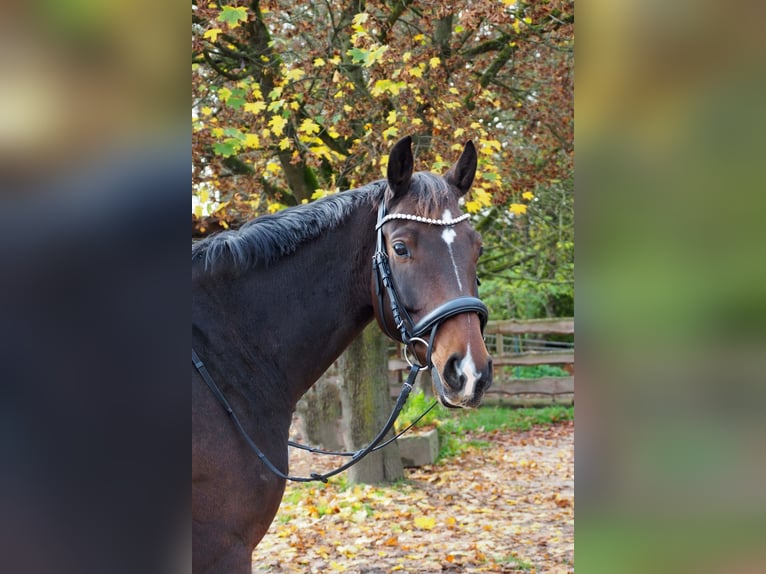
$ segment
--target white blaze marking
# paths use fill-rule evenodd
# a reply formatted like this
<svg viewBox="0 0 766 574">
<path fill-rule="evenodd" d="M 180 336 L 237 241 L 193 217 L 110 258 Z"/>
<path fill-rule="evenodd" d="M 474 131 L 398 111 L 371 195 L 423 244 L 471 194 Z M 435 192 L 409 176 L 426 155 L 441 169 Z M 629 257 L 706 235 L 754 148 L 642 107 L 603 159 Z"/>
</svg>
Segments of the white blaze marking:
<svg viewBox="0 0 766 574">
<path fill-rule="evenodd" d="M 473 396 L 476 384 L 481 379 L 481 374 L 477 372 L 476 367 L 471 354 L 470 343 L 466 350 L 466 355 L 460 363 L 458 368 L 466 378 L 466 383 L 464 389 L 464 396 L 469 399 Z"/>
<path fill-rule="evenodd" d="M 457 233 L 450 227 L 448 227 L 443 230 L 442 234 L 442 238 L 446 244 L 451 246 Z"/>
<path fill-rule="evenodd" d="M 450 227 L 446 227 L 443 231 L 441 236 L 448 248 L 456 279 L 460 290 L 462 291 L 462 284 L 452 248 L 452 244 L 456 236 L 456 231 Z M 451 211 L 447 209 L 443 212 L 442 219 L 447 220 L 453 220 Z"/>
</svg>

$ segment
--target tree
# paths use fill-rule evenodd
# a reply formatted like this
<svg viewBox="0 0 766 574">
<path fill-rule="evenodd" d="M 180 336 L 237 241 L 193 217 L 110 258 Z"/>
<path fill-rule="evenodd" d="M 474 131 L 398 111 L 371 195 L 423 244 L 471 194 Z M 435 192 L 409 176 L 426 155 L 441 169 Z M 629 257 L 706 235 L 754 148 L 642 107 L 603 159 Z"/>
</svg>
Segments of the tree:
<svg viewBox="0 0 766 574">
<path fill-rule="evenodd" d="M 378 179 L 383 175 L 388 148 L 400 135 L 414 134 L 419 164 L 442 172 L 466 138 L 478 142 L 480 155 L 479 177 L 465 207 L 476 214 L 493 204 L 516 209 L 528 203 L 523 194 L 572 176 L 572 74 L 573 2 L 565 0 L 528 4 L 507 0 L 481 0 L 452 7 L 430 2 L 376 2 L 331 0 L 295 5 L 285 0 L 260 0 L 220 5 L 193 3 L 193 71 L 194 189 L 199 200 L 198 219 L 210 208 L 214 219 L 227 223 Z"/>
<path fill-rule="evenodd" d="M 364 331 L 351 345 L 342 356 L 340 360 L 342 381 L 341 390 L 341 400 L 343 407 L 344 435 L 347 448 L 354 450 L 364 447 L 383 427 L 393 407 L 388 383 L 387 360 L 387 339 L 376 325 L 370 325 Z M 349 480 L 353 483 L 373 483 L 394 481 L 403 477 L 402 463 L 396 443 L 392 444 L 367 456 L 349 470 Z M 393 432 L 389 431 L 387 438 L 393 437 Z"/>
</svg>

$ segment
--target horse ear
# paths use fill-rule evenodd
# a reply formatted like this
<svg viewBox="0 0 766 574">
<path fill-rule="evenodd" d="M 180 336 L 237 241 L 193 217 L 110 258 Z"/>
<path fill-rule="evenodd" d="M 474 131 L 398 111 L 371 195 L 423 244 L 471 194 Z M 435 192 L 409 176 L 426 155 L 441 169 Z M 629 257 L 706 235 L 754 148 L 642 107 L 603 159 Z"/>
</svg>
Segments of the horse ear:
<svg viewBox="0 0 766 574">
<path fill-rule="evenodd" d="M 411 146 L 412 139 L 411 136 L 406 136 L 397 142 L 392 149 L 389 158 L 387 170 L 387 176 L 388 184 L 393 193 L 393 197 L 397 197 L 407 192 L 409 188 L 414 166 L 414 161 Z"/>
<path fill-rule="evenodd" d="M 474 179 L 477 167 L 477 153 L 473 142 L 469 140 L 465 145 L 462 153 L 459 159 L 448 172 L 444 176 L 446 180 L 457 188 L 459 192 L 458 197 L 463 196 L 470 188 Z"/>
</svg>

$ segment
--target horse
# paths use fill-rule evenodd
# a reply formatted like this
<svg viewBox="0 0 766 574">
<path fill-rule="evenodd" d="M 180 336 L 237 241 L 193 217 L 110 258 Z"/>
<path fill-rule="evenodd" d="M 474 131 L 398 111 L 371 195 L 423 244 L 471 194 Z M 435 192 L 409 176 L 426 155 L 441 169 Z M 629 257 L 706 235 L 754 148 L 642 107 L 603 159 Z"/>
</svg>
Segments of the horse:
<svg viewBox="0 0 766 574">
<path fill-rule="evenodd" d="M 192 355 L 201 358 L 192 372 L 192 557 L 194 574 L 244 574 L 251 569 L 251 555 L 271 524 L 283 496 L 288 462 L 288 432 L 297 401 L 374 317 L 385 334 L 407 344 L 415 361 L 431 369 L 434 394 L 440 403 L 450 408 L 477 407 L 492 380 L 492 362 L 482 338 L 487 309 L 478 299 L 476 267 L 482 241 L 460 210 L 459 199 L 470 190 L 477 168 L 477 152 L 472 142 L 467 142 L 458 160 L 443 177 L 429 172 L 415 172 L 410 136 L 398 141 L 391 150 L 385 179 L 251 220 L 236 230 L 223 231 L 192 245 Z M 199 365 L 204 361 L 208 379 L 216 381 L 227 408 L 201 376 Z M 277 472 L 248 448 L 245 432 Z M 234 411 L 241 421 L 242 433 L 238 432 L 226 412 Z"/>
</svg>

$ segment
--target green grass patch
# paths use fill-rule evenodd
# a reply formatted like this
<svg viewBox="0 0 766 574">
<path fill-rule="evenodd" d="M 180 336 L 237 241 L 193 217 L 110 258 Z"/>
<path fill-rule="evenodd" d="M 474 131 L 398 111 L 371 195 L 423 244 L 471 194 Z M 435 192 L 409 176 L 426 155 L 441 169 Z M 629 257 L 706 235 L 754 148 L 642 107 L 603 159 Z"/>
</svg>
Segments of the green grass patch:
<svg viewBox="0 0 766 574">
<path fill-rule="evenodd" d="M 504 564 L 513 567 L 513 568 L 527 571 L 532 569 L 533 564 L 517 557 L 513 555 L 509 555 L 498 559 L 494 561 L 499 564 Z"/>
<path fill-rule="evenodd" d="M 504 406 L 487 406 L 476 409 L 448 409 L 438 405 L 419 422 L 415 428 L 434 427 L 438 429 L 440 438 L 440 458 L 453 456 L 469 448 L 487 446 L 486 441 L 468 440 L 464 437 L 466 432 L 491 432 L 497 430 L 510 430 L 525 431 L 539 425 L 549 425 L 574 419 L 574 406 L 554 405 L 538 408 L 516 408 Z M 426 397 L 422 391 L 416 391 L 409 398 L 397 422 L 397 429 L 400 430 L 409 424 L 428 408 L 433 401 L 432 397 Z"/>
<path fill-rule="evenodd" d="M 559 366 L 543 364 L 541 365 L 517 366 L 508 366 L 503 368 L 505 372 L 514 378 L 523 379 L 532 379 L 546 377 L 567 377 L 571 374 Z"/>
</svg>

